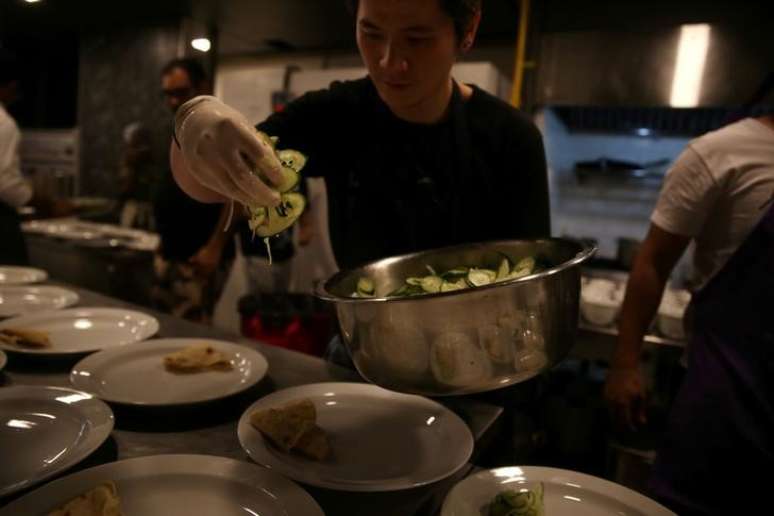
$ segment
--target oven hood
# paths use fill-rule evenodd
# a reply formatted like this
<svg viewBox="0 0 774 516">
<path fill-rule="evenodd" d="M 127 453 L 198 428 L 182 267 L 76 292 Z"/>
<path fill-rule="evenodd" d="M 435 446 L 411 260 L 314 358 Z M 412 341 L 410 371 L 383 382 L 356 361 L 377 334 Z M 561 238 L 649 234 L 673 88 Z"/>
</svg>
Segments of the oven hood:
<svg viewBox="0 0 774 516">
<path fill-rule="evenodd" d="M 755 28 L 714 24 L 691 24 L 644 31 L 624 30 L 609 30 L 550 32 L 541 36 L 537 70 L 536 99 L 539 105 L 657 108 L 736 108 L 745 104 L 759 88 L 767 75 L 774 70 L 774 47 L 770 32 Z"/>
</svg>

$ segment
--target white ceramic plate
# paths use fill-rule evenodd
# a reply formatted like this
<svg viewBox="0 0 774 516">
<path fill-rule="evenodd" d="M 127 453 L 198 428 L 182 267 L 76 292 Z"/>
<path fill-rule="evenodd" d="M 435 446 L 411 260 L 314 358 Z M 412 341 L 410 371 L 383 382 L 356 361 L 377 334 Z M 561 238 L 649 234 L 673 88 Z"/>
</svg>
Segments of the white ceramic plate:
<svg viewBox="0 0 774 516">
<path fill-rule="evenodd" d="M 98 352 L 83 359 L 72 370 L 70 380 L 74 387 L 91 393 L 106 401 L 127 404 L 156 406 L 189 404 L 224 398 L 250 388 L 261 380 L 267 372 L 268 364 L 262 354 L 250 348 L 227 342 L 203 339 L 158 339 Z M 233 367 L 230 371 L 210 371 L 182 374 L 170 372 L 163 366 L 163 357 L 193 344 L 208 344 L 227 355 Z"/>
<path fill-rule="evenodd" d="M 0 497 L 31 486 L 80 462 L 100 446 L 112 432 L 114 421 L 112 412 L 106 404 L 88 394 L 70 389 L 38 386 L 12 386 L 0 389 L 0 453 L 4 466 L 0 468 Z M 15 514 L 28 514 L 23 511 Z"/>
<path fill-rule="evenodd" d="M 121 502 L 122 513 L 126 516 L 224 516 L 228 515 L 261 516 L 324 516 L 323 512 L 314 500 L 296 484 L 267 469 L 249 463 L 221 457 L 202 455 L 156 455 L 130 459 L 106 464 L 76 473 L 50 483 L 20 498 L 0 511 L 0 516 L 43 516 L 84 492 L 108 480 L 115 481 Z"/>
<path fill-rule="evenodd" d="M 0 285 L 20 285 L 40 282 L 44 281 L 48 278 L 48 274 L 42 270 L 33 268 L 12 266 L 0 266 Z"/>
<path fill-rule="evenodd" d="M 53 286 L 9 286 L 0 288 L 0 317 L 10 317 L 43 311 L 62 309 L 76 304 L 79 299 L 78 294 L 70 290 Z"/>
<path fill-rule="evenodd" d="M 241 445 L 253 460 L 299 482 L 331 489 L 351 491 L 388 491 L 411 488 L 440 480 L 454 473 L 468 461 L 473 450 L 474 440 L 469 428 L 458 416 L 440 404 L 422 397 L 392 392 L 370 384 L 350 383 L 321 383 L 294 387 L 273 393 L 261 399 L 248 408 L 239 421 L 238 434 Z M 295 453 L 285 453 L 267 442 L 249 422 L 249 416 L 255 409 L 272 407 L 303 398 L 311 399 L 317 410 L 317 424 L 327 432 L 331 447 L 331 457 L 322 462 L 307 459 Z"/>
<path fill-rule="evenodd" d="M 1 372 L 4 368 L 7 362 L 7 356 L 1 349 L 0 352 L 0 370 Z"/>
<path fill-rule="evenodd" d="M 500 492 L 509 489 L 517 490 L 534 488 L 539 482 L 543 482 L 544 492 L 545 515 L 553 516 L 676 516 L 672 512 L 654 501 L 634 491 L 615 483 L 596 477 L 568 470 L 550 468 L 525 466 L 500 468 L 480 472 L 461 481 L 449 492 L 443 505 L 441 516 L 480 516 L 482 507 L 488 504 Z"/>
<path fill-rule="evenodd" d="M 159 328 L 159 322 L 149 315 L 130 310 L 103 308 L 79 308 L 44 312 L 17 317 L 0 322 L 0 329 L 8 327 L 48 332 L 51 347 L 39 348 L 21 347 L 0 343 L 0 348 L 14 352 L 39 355 L 56 355 L 86 353 L 144 340 L 155 334 Z"/>
</svg>

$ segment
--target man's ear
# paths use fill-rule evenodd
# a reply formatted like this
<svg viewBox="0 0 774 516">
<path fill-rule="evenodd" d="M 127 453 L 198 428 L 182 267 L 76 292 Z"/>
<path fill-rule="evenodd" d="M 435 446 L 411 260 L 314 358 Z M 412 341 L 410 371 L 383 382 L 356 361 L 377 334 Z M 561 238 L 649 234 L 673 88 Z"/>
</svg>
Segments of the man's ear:
<svg viewBox="0 0 774 516">
<path fill-rule="evenodd" d="M 460 47 L 459 49 L 461 53 L 466 53 L 473 45 L 481 19 L 481 10 L 477 10 L 472 18 L 460 42 Z"/>
</svg>

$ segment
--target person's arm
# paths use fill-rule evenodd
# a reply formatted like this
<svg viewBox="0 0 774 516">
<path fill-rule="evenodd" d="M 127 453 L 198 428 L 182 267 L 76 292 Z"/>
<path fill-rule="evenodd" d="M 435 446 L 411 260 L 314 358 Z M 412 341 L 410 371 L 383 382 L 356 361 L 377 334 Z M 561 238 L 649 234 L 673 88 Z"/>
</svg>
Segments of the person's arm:
<svg viewBox="0 0 774 516">
<path fill-rule="evenodd" d="M 30 184 L 24 180 L 19 167 L 18 152 L 18 144 L 20 137 L 17 129 L 9 124 L 7 127 L 3 126 L 0 132 L 0 201 L 9 206 L 15 208 L 21 207 L 29 202 L 33 194 Z"/>
<path fill-rule="evenodd" d="M 207 278 L 211 276 L 217 268 L 222 256 L 223 250 L 228 242 L 232 239 L 237 225 L 237 221 L 243 217 L 243 210 L 233 206 L 234 213 L 231 213 L 232 207 L 231 203 L 225 203 L 222 207 L 218 221 L 208 241 L 189 259 L 189 263 L 193 266 L 200 277 Z M 229 221 L 230 225 L 225 227 Z"/>
<path fill-rule="evenodd" d="M 645 403 L 646 393 L 642 374 L 640 370 L 640 356 L 644 337 L 657 310 L 666 284 L 675 265 L 693 237 L 699 234 L 708 215 L 713 209 L 722 191 L 722 186 L 718 184 L 701 157 L 689 146 L 678 158 L 667 176 L 651 219 L 651 228 L 636 257 L 630 274 L 619 324 L 619 336 L 605 387 L 605 397 L 616 421 L 621 425 L 631 428 L 646 422 Z"/>
<path fill-rule="evenodd" d="M 675 265 L 688 245 L 690 238 L 665 231 L 653 223 L 636 257 L 629 277 L 620 319 L 618 340 L 605 389 L 605 395 L 617 422 L 630 428 L 646 422 L 645 403 L 645 389 L 640 367 L 640 358 L 643 341 L 649 326 L 658 309 L 666 284 Z"/>
</svg>

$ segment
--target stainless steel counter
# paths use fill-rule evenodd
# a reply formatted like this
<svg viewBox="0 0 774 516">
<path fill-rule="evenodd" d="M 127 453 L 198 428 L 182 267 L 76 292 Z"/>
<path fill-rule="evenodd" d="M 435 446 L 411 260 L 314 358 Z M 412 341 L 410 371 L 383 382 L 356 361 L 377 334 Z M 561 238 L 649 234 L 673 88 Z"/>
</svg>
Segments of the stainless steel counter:
<svg viewBox="0 0 774 516">
<path fill-rule="evenodd" d="M 318 358 L 259 343 L 206 326 L 189 322 L 88 291 L 67 286 L 80 294 L 79 306 L 129 308 L 151 314 L 160 321 L 159 337 L 187 337 L 222 339 L 237 342 L 259 350 L 269 362 L 269 374 L 259 385 L 247 392 L 226 400 L 181 410 L 152 410 L 118 406 L 112 406 L 116 417 L 116 425 L 110 439 L 94 454 L 73 469 L 77 470 L 112 461 L 147 455 L 173 453 L 206 454 L 249 460 L 239 444 L 236 430 L 238 418 L 254 400 L 270 392 L 292 386 L 319 382 L 340 381 L 363 381 L 357 373 L 328 363 Z M 358 493 L 334 491 L 304 486 L 322 507 L 326 514 L 333 516 L 361 515 L 376 516 L 420 516 L 436 514 L 446 492 L 460 479 L 469 473 L 472 466 L 468 465 L 451 477 L 426 487 L 389 493 Z M 54 362 L 29 359 L 20 355 L 9 354 L 9 364 L 0 374 L 0 385 L 42 385 L 69 386 L 68 376 L 75 359 Z M 461 416 L 473 432 L 477 444 L 473 460 L 491 438 L 495 427 L 503 412 L 502 408 L 472 399 L 458 397 L 439 400 Z M 1 506 L 11 500 L 0 500 Z"/>
</svg>

